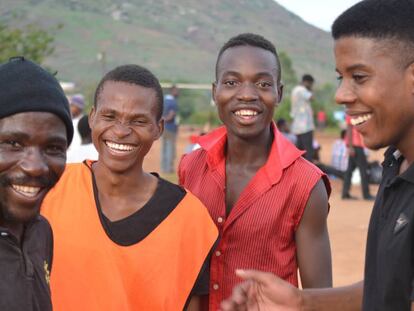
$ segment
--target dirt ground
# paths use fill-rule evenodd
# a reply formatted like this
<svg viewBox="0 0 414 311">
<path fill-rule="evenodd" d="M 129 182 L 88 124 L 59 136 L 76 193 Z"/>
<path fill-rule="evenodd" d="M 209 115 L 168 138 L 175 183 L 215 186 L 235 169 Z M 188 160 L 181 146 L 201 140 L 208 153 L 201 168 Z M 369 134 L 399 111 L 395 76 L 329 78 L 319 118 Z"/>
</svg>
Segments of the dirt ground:
<svg viewBox="0 0 414 311">
<path fill-rule="evenodd" d="M 364 262 L 366 237 L 369 219 L 372 210 L 373 202 L 368 202 L 363 200 L 349 201 L 341 200 L 341 193 L 342 181 L 337 179 L 331 181 L 332 185 L 332 193 L 330 199 L 330 205 L 331 207 L 328 219 L 329 231 L 331 243 L 334 281 L 334 286 L 345 285 L 361 280 L 363 276 L 363 266 Z M 330 163 L 331 148 L 334 140 L 340 135 L 317 132 L 316 137 L 322 148 L 320 156 L 323 163 Z M 144 164 L 146 170 L 159 172 L 160 162 L 160 140 L 154 144 L 154 145 Z M 189 136 L 197 129 L 181 126 L 179 136 L 177 142 L 177 151 L 178 155 L 177 163 L 186 146 L 189 142 Z M 370 152 L 369 159 L 381 161 L 384 150 Z M 360 198 L 363 196 L 359 185 L 354 185 L 351 190 L 351 194 Z M 178 178 L 174 175 L 164 176 L 164 177 L 176 182 Z M 376 194 L 377 187 L 371 185 L 371 194 Z"/>
</svg>

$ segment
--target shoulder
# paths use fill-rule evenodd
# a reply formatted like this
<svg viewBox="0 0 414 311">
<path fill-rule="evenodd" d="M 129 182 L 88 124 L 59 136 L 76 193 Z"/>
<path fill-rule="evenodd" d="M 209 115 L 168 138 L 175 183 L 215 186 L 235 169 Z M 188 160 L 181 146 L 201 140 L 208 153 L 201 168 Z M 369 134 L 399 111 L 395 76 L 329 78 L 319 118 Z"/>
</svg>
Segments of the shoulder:
<svg viewBox="0 0 414 311">
<path fill-rule="evenodd" d="M 54 236 L 53 235 L 50 223 L 49 222 L 44 216 L 41 215 L 37 215 L 35 220 L 34 220 L 32 225 L 37 234 L 39 234 L 39 233 L 44 236 L 50 237 Z"/>
<path fill-rule="evenodd" d="M 200 148 L 199 148 L 182 156 L 179 165 L 180 169 L 187 169 L 188 167 L 199 166 L 205 163 L 206 161 L 207 153 L 204 149 Z"/>
<path fill-rule="evenodd" d="M 300 157 L 292 164 L 292 168 L 295 172 L 296 176 L 301 177 L 297 180 L 306 185 L 310 188 L 313 189 L 317 183 L 321 180 L 328 195 L 329 196 L 331 192 L 331 187 L 330 182 L 326 174 L 323 172 L 315 165 L 302 157 Z"/>
<path fill-rule="evenodd" d="M 45 214 L 45 210 L 50 206 L 59 203 L 60 204 L 66 199 L 70 200 L 81 195 L 84 191 L 86 182 L 91 182 L 91 172 L 89 167 L 84 163 L 71 163 L 67 164 L 63 173 L 59 180 L 56 184 L 47 194 L 42 204 L 42 214 Z"/>
<path fill-rule="evenodd" d="M 184 197 L 186 194 L 186 190 L 182 187 L 167 180 L 160 177 L 158 177 L 159 179 L 159 185 L 162 195 L 166 197 Z"/>
</svg>

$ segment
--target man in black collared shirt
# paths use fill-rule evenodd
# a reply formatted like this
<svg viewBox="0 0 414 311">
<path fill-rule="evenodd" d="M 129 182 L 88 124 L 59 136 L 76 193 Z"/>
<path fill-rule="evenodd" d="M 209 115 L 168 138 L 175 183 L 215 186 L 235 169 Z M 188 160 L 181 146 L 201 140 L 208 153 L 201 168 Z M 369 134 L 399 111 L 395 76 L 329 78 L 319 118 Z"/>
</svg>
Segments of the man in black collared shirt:
<svg viewBox="0 0 414 311">
<path fill-rule="evenodd" d="M 388 147 L 383 165 L 383 177 L 374 207 L 368 232 L 364 281 L 343 288 L 299 291 L 272 275 L 255 271 L 238 272 L 242 278 L 250 280 L 235 289 L 232 298 L 223 303 L 223 310 L 237 310 L 248 305 L 247 310 L 257 309 L 276 310 L 336 310 L 395 311 L 414 310 L 414 132 L 414 0 L 365 0 L 353 6 L 336 19 L 332 27 L 332 34 L 335 41 L 335 52 L 336 68 L 340 82 L 336 95 L 336 102 L 346 106 L 346 113 L 350 116 L 352 125 L 362 134 L 365 145 L 372 149 Z"/>
<path fill-rule="evenodd" d="M 372 214 L 369 229 L 366 254 L 364 295 L 364 310 L 377 310 L 380 305 L 382 310 L 410 310 L 414 294 L 413 282 L 414 270 L 413 262 L 414 206 L 414 166 L 412 165 L 401 173 L 401 167 L 407 161 L 397 148 L 392 147 L 387 150 L 383 164 L 383 178 Z"/>
<path fill-rule="evenodd" d="M 67 145 L 72 141 L 73 131 L 68 102 L 58 82 L 53 76 L 37 65 L 23 58 L 15 58 L 0 66 L 0 238 L 0 310 L 15 311 L 47 311 L 52 309 L 49 286 L 49 279 L 52 263 L 53 241 L 52 232 L 49 224 L 39 213 L 41 203 L 46 194 L 58 180 L 65 167 Z"/>
</svg>

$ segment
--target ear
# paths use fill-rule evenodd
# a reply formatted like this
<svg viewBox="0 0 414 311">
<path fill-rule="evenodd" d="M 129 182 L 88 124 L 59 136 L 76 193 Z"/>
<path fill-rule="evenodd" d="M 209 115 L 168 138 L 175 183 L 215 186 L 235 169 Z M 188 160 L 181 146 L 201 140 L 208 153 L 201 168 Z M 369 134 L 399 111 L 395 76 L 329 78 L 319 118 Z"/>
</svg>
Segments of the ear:
<svg viewBox="0 0 414 311">
<path fill-rule="evenodd" d="M 162 135 L 164 131 L 164 118 L 160 118 L 160 119 L 157 123 L 157 133 L 154 140 L 158 140 Z"/>
<path fill-rule="evenodd" d="M 216 103 L 216 102 L 215 98 L 216 94 L 217 81 L 215 82 L 213 82 L 212 85 L 212 98 L 215 103 Z"/>
<path fill-rule="evenodd" d="M 282 82 L 279 83 L 281 84 L 279 84 L 277 89 L 278 93 L 278 100 L 277 105 L 282 101 L 283 97 L 284 86 Z"/>
<path fill-rule="evenodd" d="M 414 62 L 410 64 L 407 69 L 408 80 L 409 82 L 409 87 L 412 95 L 414 95 Z"/>
<path fill-rule="evenodd" d="M 92 125 L 95 117 L 96 115 L 96 110 L 95 105 L 93 105 L 89 114 L 88 119 L 88 123 L 90 128 L 92 129 Z"/>
</svg>

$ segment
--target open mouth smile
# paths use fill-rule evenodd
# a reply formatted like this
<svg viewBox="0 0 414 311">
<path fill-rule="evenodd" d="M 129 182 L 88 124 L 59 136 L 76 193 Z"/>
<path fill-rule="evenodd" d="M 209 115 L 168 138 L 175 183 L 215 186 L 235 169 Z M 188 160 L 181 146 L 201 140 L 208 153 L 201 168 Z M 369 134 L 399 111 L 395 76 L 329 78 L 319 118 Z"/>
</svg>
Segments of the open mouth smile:
<svg viewBox="0 0 414 311">
<path fill-rule="evenodd" d="M 132 151 L 136 149 L 137 147 L 133 145 L 127 144 L 121 144 L 109 141 L 105 141 L 106 146 L 108 146 L 110 150 L 120 153 L 127 153 Z"/>
<path fill-rule="evenodd" d="M 350 121 L 353 126 L 357 126 L 362 124 L 371 119 L 372 115 L 371 113 L 369 113 L 365 114 L 356 116 L 351 116 L 351 120 Z"/>
<path fill-rule="evenodd" d="M 15 191 L 21 195 L 26 196 L 24 197 L 32 198 L 38 195 L 42 188 L 41 187 L 29 186 L 13 184 L 11 186 L 13 189 Z"/>
<path fill-rule="evenodd" d="M 250 120 L 256 117 L 259 113 L 258 111 L 250 109 L 240 109 L 233 112 L 237 117 L 238 117 L 245 120 Z"/>
</svg>

